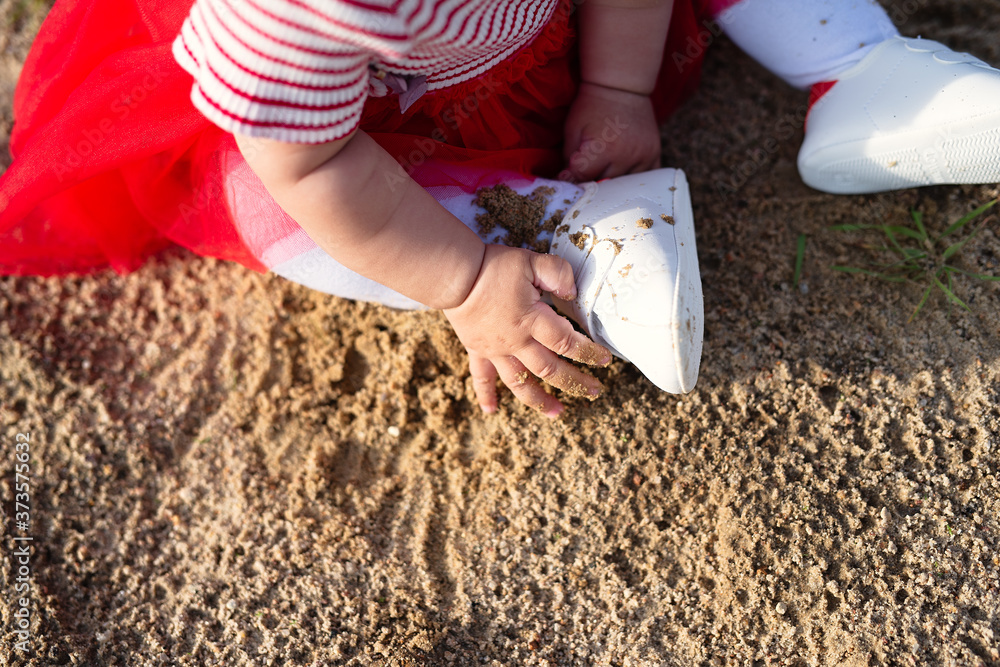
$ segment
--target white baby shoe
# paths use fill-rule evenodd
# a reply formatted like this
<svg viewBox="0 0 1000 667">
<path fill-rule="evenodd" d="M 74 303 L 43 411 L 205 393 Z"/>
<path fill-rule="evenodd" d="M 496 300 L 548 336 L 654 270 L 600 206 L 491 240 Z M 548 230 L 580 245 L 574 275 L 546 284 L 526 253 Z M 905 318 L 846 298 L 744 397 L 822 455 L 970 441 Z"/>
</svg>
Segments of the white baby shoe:
<svg viewBox="0 0 1000 667">
<path fill-rule="evenodd" d="M 804 142 L 798 157 L 799 172 L 806 184 L 823 191 L 841 194 L 858 194 L 936 184 L 989 183 L 1000 182 L 1000 71 L 969 55 L 953 51 L 938 42 L 896 36 L 878 45 L 856 65 L 844 73 L 809 111 Z"/>
<path fill-rule="evenodd" d="M 694 388 L 699 372 L 703 334 L 703 300 L 689 190 L 684 172 L 674 169 L 662 169 L 584 184 L 584 192 L 565 217 L 552 242 L 550 252 L 567 260 L 572 265 L 578 291 L 576 300 L 556 303 L 583 327 L 591 338 L 633 364 L 662 391 L 685 394 Z"/>
</svg>

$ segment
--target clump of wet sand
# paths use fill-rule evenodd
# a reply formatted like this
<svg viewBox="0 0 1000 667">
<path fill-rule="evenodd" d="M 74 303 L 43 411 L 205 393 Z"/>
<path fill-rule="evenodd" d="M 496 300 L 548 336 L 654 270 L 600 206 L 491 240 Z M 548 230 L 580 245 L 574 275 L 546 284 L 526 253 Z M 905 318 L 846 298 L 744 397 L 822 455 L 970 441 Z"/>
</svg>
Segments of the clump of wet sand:
<svg viewBox="0 0 1000 667">
<path fill-rule="evenodd" d="M 475 216 L 480 233 L 485 237 L 491 235 L 496 228 L 503 229 L 506 233 L 502 239 L 503 244 L 513 247 L 525 247 L 537 252 L 544 253 L 548 251 L 549 243 L 548 238 L 539 239 L 540 232 L 548 232 L 547 236 L 551 236 L 563 219 L 566 211 L 560 209 L 555 211 L 546 218 L 548 207 L 555 190 L 548 186 L 539 186 L 527 195 L 520 195 L 509 186 L 501 183 L 493 186 L 481 188 L 476 192 L 475 204 L 485 210 Z"/>
</svg>

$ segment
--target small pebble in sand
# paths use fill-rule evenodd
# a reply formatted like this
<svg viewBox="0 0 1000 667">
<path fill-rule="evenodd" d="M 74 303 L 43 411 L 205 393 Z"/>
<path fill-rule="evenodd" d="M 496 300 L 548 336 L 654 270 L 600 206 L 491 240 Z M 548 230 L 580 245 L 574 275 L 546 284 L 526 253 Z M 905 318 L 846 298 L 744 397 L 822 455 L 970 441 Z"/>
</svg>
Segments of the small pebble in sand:
<svg viewBox="0 0 1000 667">
<path fill-rule="evenodd" d="M 236 609 L 237 607 L 237 603 L 234 599 L 230 599 L 226 604 L 227 609 L 231 611 Z"/>
<path fill-rule="evenodd" d="M 775 609 L 778 614 L 783 615 L 787 612 L 787 605 L 782 602 L 778 602 L 775 607 Z"/>
<path fill-rule="evenodd" d="M 889 521 L 890 517 L 888 509 L 885 507 L 883 507 L 880 512 L 880 517 L 882 521 L 886 523 Z"/>
<path fill-rule="evenodd" d="M 387 430 L 388 434 L 393 437 L 399 437 L 400 433 L 401 433 L 399 428 L 395 426 L 390 426 Z"/>
</svg>

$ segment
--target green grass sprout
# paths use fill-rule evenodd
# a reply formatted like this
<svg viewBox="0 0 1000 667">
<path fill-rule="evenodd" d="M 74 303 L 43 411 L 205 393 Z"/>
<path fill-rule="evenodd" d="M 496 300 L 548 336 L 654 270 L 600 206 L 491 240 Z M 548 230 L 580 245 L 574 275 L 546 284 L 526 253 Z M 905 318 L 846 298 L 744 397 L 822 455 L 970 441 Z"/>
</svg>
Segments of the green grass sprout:
<svg viewBox="0 0 1000 667">
<path fill-rule="evenodd" d="M 801 278 L 806 246 L 806 234 L 799 234 L 797 241 L 797 247 L 794 266 L 793 279 L 793 286 L 795 289 L 799 289 Z"/>
<path fill-rule="evenodd" d="M 950 225 L 939 235 L 935 236 L 927 231 L 921 211 L 911 210 L 912 225 L 870 224 L 846 224 L 830 226 L 831 231 L 880 231 L 885 237 L 881 249 L 894 256 L 894 261 L 882 264 L 875 264 L 870 268 L 834 265 L 833 269 L 842 272 L 872 276 L 889 282 L 912 283 L 925 286 L 920 299 L 907 322 L 912 322 L 924 306 L 935 289 L 940 290 L 949 302 L 968 311 L 972 310 L 954 293 L 953 278 L 962 275 L 987 281 L 1000 281 L 1000 276 L 972 273 L 949 263 L 979 232 L 990 218 L 984 218 L 962 237 L 961 233 L 973 221 L 997 203 L 996 198 L 976 208 Z"/>
</svg>

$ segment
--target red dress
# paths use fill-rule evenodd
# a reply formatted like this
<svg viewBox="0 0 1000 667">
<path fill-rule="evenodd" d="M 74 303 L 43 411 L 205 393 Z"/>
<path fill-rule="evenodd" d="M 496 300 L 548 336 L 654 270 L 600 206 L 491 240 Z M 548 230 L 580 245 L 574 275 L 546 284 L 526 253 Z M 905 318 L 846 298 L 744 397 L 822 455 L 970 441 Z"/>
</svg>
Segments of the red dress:
<svg viewBox="0 0 1000 667">
<path fill-rule="evenodd" d="M 14 96 L 15 125 L 10 144 L 14 162 L 0 178 L 0 273 L 49 275 L 112 268 L 122 273 L 135 269 L 151 254 L 174 242 L 204 256 L 234 260 L 257 270 L 265 269 L 241 238 L 222 193 L 221 155 L 233 155 L 233 137 L 209 122 L 190 102 L 192 79 L 174 60 L 170 47 L 189 11 L 193 0 L 58 0 L 33 44 Z M 576 90 L 575 18 L 570 0 L 564 0 L 539 37 L 481 77 L 423 95 L 402 115 L 396 97 L 368 98 L 360 126 L 405 167 L 418 167 L 430 155 L 437 161 L 551 177 L 562 167 L 561 145 L 563 124 Z M 676 0 L 654 105 L 662 120 L 696 88 L 703 49 L 697 47 L 697 35 L 706 32 L 707 4 L 697 0 Z M 455 182 L 453 174 L 421 169 L 418 181 L 425 186 L 456 185 L 471 190 L 476 184 Z M 489 85 L 491 95 L 476 94 Z M 262 187 L 258 196 L 270 199 Z"/>
</svg>

